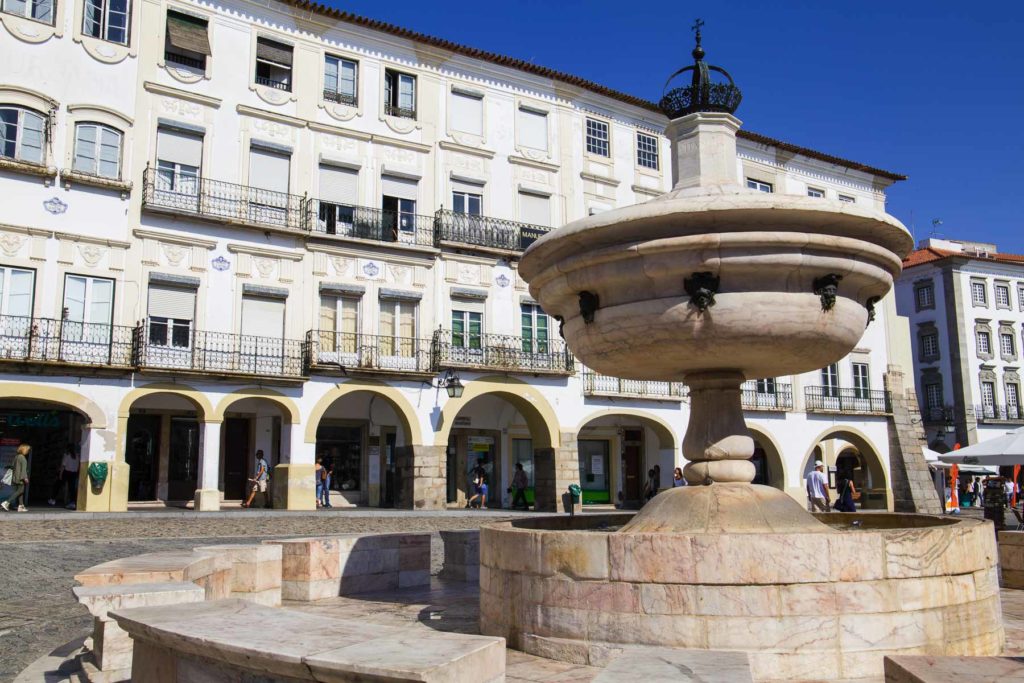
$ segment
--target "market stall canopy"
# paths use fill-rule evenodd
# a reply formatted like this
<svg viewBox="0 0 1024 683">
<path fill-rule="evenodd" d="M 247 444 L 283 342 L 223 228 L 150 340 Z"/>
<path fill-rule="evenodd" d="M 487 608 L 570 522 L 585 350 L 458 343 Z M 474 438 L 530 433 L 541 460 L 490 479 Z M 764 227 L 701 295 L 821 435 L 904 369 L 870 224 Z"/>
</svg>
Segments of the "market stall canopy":
<svg viewBox="0 0 1024 683">
<path fill-rule="evenodd" d="M 1024 428 L 1019 428 L 1004 435 L 964 448 L 938 456 L 942 462 L 966 465 L 997 466 L 1024 464 Z"/>
</svg>

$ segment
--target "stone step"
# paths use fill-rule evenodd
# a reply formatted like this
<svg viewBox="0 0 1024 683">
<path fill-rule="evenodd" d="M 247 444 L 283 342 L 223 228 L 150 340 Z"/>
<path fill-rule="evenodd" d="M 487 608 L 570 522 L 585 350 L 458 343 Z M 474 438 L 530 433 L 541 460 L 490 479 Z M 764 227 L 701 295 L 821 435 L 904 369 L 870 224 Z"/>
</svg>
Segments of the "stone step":
<svg viewBox="0 0 1024 683">
<path fill-rule="evenodd" d="M 742 652 L 661 648 L 629 647 L 593 679 L 593 683 L 621 683 L 625 681 L 642 681 L 646 683 L 753 683 L 748 657 Z"/>
</svg>

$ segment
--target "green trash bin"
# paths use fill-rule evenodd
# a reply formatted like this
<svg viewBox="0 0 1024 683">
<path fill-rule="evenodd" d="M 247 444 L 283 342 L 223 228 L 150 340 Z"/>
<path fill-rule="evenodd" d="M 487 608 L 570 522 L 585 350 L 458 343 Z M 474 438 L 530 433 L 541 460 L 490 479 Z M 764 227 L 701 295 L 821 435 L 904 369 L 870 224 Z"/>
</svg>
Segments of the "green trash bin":
<svg viewBox="0 0 1024 683">
<path fill-rule="evenodd" d="M 98 491 L 102 489 L 108 477 L 108 464 L 104 462 L 92 462 L 87 469 L 87 474 L 94 489 Z"/>
<path fill-rule="evenodd" d="M 578 484 L 574 483 L 568 486 L 569 504 L 569 512 L 571 516 L 574 515 L 576 505 L 580 504 L 582 493 L 581 487 Z"/>
</svg>

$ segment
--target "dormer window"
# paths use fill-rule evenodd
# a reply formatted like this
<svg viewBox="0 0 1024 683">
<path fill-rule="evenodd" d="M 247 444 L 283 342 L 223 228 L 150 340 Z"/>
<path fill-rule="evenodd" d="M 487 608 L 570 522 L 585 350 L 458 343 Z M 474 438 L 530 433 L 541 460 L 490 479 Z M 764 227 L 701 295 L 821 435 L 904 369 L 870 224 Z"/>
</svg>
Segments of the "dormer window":
<svg viewBox="0 0 1024 683">
<path fill-rule="evenodd" d="M 270 39 L 259 37 L 257 41 L 257 49 L 255 73 L 255 82 L 260 85 L 290 92 L 292 88 L 292 77 L 293 47 Z"/>
<path fill-rule="evenodd" d="M 411 75 L 389 69 L 385 70 L 385 99 L 384 106 L 386 115 L 403 118 L 416 119 L 416 77 Z"/>
<path fill-rule="evenodd" d="M 207 20 L 168 10 L 166 25 L 165 58 L 166 62 L 200 71 L 205 71 L 207 57 L 212 54 L 209 41 Z"/>
</svg>

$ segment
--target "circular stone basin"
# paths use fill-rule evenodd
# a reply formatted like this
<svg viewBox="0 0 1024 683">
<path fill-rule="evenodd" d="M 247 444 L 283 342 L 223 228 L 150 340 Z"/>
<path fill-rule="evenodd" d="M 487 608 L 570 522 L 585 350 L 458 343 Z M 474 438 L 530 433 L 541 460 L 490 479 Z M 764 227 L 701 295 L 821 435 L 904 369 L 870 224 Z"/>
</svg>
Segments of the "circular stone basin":
<svg viewBox="0 0 1024 683">
<path fill-rule="evenodd" d="M 994 536 L 990 524 L 977 520 L 894 514 L 856 515 L 861 527 L 846 527 L 853 517 L 836 514 L 817 515 L 825 530 L 817 532 L 703 533 L 610 531 L 627 525 L 633 515 L 615 514 L 536 518 L 491 524 L 480 530 L 481 633 L 506 637 L 509 646 L 539 656 L 604 667 L 616 652 L 629 645 L 747 652 L 755 681 L 882 678 L 885 655 L 997 655 L 1004 646 Z"/>
</svg>

